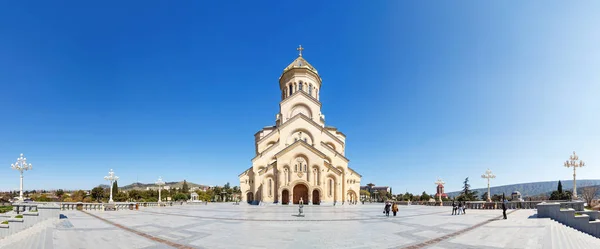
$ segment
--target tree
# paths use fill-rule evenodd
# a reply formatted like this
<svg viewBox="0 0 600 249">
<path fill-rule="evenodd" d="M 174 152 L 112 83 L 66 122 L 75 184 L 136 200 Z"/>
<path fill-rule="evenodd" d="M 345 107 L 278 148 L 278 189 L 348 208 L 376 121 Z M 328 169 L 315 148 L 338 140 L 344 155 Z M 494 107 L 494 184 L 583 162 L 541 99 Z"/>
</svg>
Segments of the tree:
<svg viewBox="0 0 600 249">
<path fill-rule="evenodd" d="M 97 201 L 101 201 L 104 196 L 104 189 L 102 187 L 98 186 L 91 190 L 91 197 L 92 199 Z"/>
<path fill-rule="evenodd" d="M 128 191 L 128 197 L 133 200 L 136 201 L 138 201 L 144 197 L 143 193 L 141 191 L 134 189 Z"/>
<path fill-rule="evenodd" d="M 64 195 L 64 190 L 60 189 L 58 189 L 57 191 L 56 189 L 55 195 L 60 198 Z"/>
<path fill-rule="evenodd" d="M 181 193 L 176 194 L 173 198 L 174 200 L 175 201 L 184 201 L 188 200 L 188 198 L 187 194 Z"/>
<path fill-rule="evenodd" d="M 557 190 L 559 194 L 562 194 L 563 192 L 562 184 L 560 180 L 559 179 L 558 184 Z"/>
<path fill-rule="evenodd" d="M 468 183 L 469 179 L 468 176 L 463 183 L 464 183 L 462 194 L 466 197 L 468 197 L 469 196 L 471 192 L 470 191 L 470 184 Z"/>
<path fill-rule="evenodd" d="M 588 207 L 591 207 L 592 203 L 592 199 L 593 200 L 598 197 L 600 188 L 600 186 L 586 186 L 581 189 L 581 196 L 586 202 Z"/>
<path fill-rule="evenodd" d="M 463 190 L 462 190 L 460 195 L 457 198 L 456 196 L 456 200 L 461 201 L 473 201 L 478 199 L 478 191 L 471 191 L 470 188 L 470 184 L 468 183 L 469 179 L 468 177 L 467 177 L 464 182 Z"/>
<path fill-rule="evenodd" d="M 118 185 L 117 181 L 114 181 L 113 184 L 112 192 L 113 198 L 114 200 L 114 197 L 118 194 L 119 190 L 118 189 Z"/>
<path fill-rule="evenodd" d="M 483 200 L 487 200 L 488 198 L 488 192 L 486 192 L 482 194 L 481 199 Z"/>
<path fill-rule="evenodd" d="M 432 198 L 425 192 L 427 191 L 423 191 L 422 195 L 420 196 L 420 200 L 423 201 L 428 201 Z"/>
<path fill-rule="evenodd" d="M 562 187 L 562 183 L 559 181 L 558 185 L 557 190 L 552 192 L 550 196 L 550 200 L 570 200 L 571 198 L 571 192 L 569 191 L 563 191 Z"/>
<path fill-rule="evenodd" d="M 127 201 L 128 197 L 128 196 L 127 192 L 119 192 L 115 195 L 113 195 L 113 200 L 117 202 L 122 202 Z"/>
<path fill-rule="evenodd" d="M 81 190 L 80 190 L 73 192 L 70 197 L 74 202 L 82 202 L 86 195 L 85 191 Z"/>
<path fill-rule="evenodd" d="M 186 193 L 185 194 L 189 193 L 189 187 L 186 180 L 184 180 L 182 187 L 182 193 Z"/>
</svg>

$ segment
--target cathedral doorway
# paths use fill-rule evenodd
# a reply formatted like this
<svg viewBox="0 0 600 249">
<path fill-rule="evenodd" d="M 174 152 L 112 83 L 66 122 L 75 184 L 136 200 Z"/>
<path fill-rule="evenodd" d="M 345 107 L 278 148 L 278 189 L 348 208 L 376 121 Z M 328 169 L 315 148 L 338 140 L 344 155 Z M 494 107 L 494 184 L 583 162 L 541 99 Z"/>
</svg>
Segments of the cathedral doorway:
<svg viewBox="0 0 600 249">
<path fill-rule="evenodd" d="M 349 190 L 347 196 L 347 201 L 352 204 L 356 204 L 358 201 L 357 195 L 353 190 Z"/>
<path fill-rule="evenodd" d="M 248 192 L 247 195 L 247 201 L 248 203 L 252 203 L 253 201 L 253 194 L 252 192 Z"/>
<path fill-rule="evenodd" d="M 301 197 L 303 201 L 305 205 L 306 204 L 308 203 L 308 189 L 306 185 L 301 184 L 297 184 L 293 189 L 293 203 L 298 205 Z"/>
<path fill-rule="evenodd" d="M 318 190 L 316 188 L 314 191 L 313 189 L 312 196 L 312 203 L 315 205 L 320 205 L 320 194 Z"/>
<path fill-rule="evenodd" d="M 285 205 L 289 204 L 289 191 L 286 189 L 282 191 L 282 204 Z"/>
</svg>

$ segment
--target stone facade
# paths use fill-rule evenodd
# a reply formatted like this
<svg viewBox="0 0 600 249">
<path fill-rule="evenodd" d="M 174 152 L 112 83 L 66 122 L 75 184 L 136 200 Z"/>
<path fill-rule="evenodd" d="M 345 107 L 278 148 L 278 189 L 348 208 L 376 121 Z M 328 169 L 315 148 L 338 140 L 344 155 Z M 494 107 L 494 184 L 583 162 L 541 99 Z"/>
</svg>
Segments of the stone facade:
<svg viewBox="0 0 600 249">
<path fill-rule="evenodd" d="M 345 156 L 346 136 L 336 128 L 325 125 L 325 117 L 321 112 L 321 103 L 319 99 L 322 81 L 316 69 L 305 60 L 301 54 L 289 66 L 285 68 L 279 80 L 279 85 L 281 92 L 280 110 L 276 117 L 275 125 L 264 128 L 255 134 L 255 151 L 256 155 L 252 160 L 252 166 L 239 175 L 243 201 L 256 204 L 260 203 L 296 204 L 302 199 L 305 204 L 340 203 L 356 203 L 358 199 L 361 175 L 347 166 L 349 161 Z"/>
</svg>

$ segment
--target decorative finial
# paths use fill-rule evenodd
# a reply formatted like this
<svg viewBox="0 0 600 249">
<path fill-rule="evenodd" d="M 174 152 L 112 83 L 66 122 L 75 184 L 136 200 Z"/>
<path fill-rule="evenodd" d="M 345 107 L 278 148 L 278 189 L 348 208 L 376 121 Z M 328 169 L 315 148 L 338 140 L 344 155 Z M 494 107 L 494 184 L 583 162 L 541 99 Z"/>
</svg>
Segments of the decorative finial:
<svg viewBox="0 0 600 249">
<path fill-rule="evenodd" d="M 298 46 L 297 51 L 299 51 L 299 57 L 302 57 L 302 51 L 305 49 L 301 47 L 303 46 L 299 45 L 299 48 Z"/>
</svg>

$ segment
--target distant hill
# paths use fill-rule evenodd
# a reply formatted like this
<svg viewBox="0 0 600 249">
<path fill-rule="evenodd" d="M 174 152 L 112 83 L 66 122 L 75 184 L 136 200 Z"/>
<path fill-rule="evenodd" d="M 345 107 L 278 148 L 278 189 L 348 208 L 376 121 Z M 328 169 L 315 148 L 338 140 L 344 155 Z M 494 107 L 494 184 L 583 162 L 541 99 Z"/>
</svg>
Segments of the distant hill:
<svg viewBox="0 0 600 249">
<path fill-rule="evenodd" d="M 490 189 L 491 195 L 505 193 L 503 194 L 510 195 L 514 191 L 519 191 L 523 197 L 534 196 L 542 194 L 548 194 L 557 189 L 558 184 L 558 180 L 556 181 L 538 182 L 515 184 L 500 186 L 492 186 Z M 579 193 L 579 189 L 587 186 L 600 185 L 600 180 L 577 180 L 578 192 Z M 573 180 L 561 180 L 562 185 L 564 190 L 572 190 L 573 186 Z M 480 188 L 471 190 L 478 191 L 478 196 L 480 196 L 484 193 L 487 192 L 487 188 Z M 446 193 L 451 197 L 460 195 L 460 191 L 455 191 L 454 192 L 450 192 Z"/>
<path fill-rule="evenodd" d="M 134 183 L 127 185 L 123 186 L 119 186 L 119 189 L 122 190 L 126 191 L 135 189 L 138 190 L 146 190 L 147 187 L 154 187 L 158 186 L 154 183 L 150 183 L 146 184 L 137 182 L 138 183 Z M 183 184 L 183 180 L 179 182 L 165 182 L 165 186 L 169 186 L 172 188 L 182 188 Z M 189 188 L 198 187 L 208 187 L 210 186 L 193 183 L 192 183 L 188 181 L 187 184 Z"/>
</svg>

